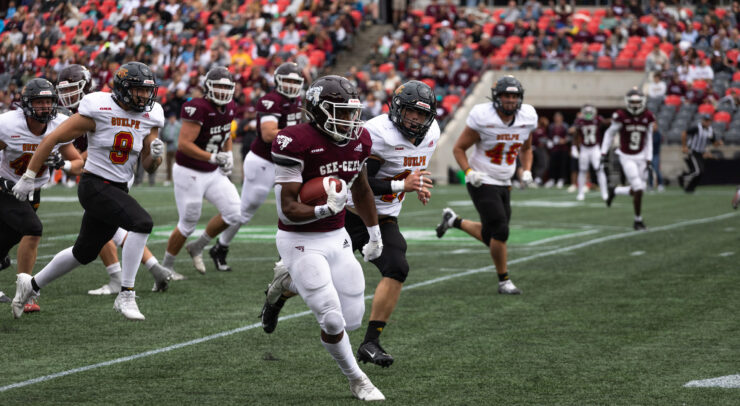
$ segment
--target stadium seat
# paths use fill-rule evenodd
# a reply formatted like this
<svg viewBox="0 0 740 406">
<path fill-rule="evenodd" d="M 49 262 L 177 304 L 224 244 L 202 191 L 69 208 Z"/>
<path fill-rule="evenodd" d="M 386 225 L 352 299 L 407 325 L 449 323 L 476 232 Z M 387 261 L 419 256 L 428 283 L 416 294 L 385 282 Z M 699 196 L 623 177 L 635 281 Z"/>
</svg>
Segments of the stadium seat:
<svg viewBox="0 0 740 406">
<path fill-rule="evenodd" d="M 731 64 L 736 65 L 738 60 L 738 55 L 740 55 L 740 50 L 739 50 L 735 48 L 731 49 L 726 52 L 726 55 L 728 59 Z"/>
<path fill-rule="evenodd" d="M 740 71 L 738 71 L 734 73 L 732 77 L 733 82 L 740 82 Z"/>
<path fill-rule="evenodd" d="M 629 57 L 623 56 L 618 56 L 614 64 L 614 68 L 619 69 L 627 69 L 629 68 L 631 64 L 631 60 Z"/>
<path fill-rule="evenodd" d="M 612 69 L 612 61 L 610 57 L 605 55 L 598 57 L 597 65 L 597 69 Z"/>
<path fill-rule="evenodd" d="M 707 90 L 708 86 L 707 82 L 706 82 L 702 80 L 696 80 L 692 83 L 692 87 L 695 89 L 700 90 Z"/>
<path fill-rule="evenodd" d="M 646 58 L 641 56 L 639 56 L 632 60 L 632 68 L 636 70 L 644 70 L 645 68 Z"/>
<path fill-rule="evenodd" d="M 707 103 L 706 103 L 699 106 L 698 111 L 701 114 L 714 114 L 715 110 L 715 109 L 714 105 Z"/>
<path fill-rule="evenodd" d="M 382 73 L 389 73 L 394 67 L 394 65 L 393 64 L 389 62 L 390 63 L 381 64 L 379 67 L 379 72 Z"/>
<path fill-rule="evenodd" d="M 718 111 L 714 116 L 714 121 L 717 122 L 724 123 L 726 124 L 731 122 L 732 118 L 731 114 L 729 112 L 723 111 Z"/>
</svg>

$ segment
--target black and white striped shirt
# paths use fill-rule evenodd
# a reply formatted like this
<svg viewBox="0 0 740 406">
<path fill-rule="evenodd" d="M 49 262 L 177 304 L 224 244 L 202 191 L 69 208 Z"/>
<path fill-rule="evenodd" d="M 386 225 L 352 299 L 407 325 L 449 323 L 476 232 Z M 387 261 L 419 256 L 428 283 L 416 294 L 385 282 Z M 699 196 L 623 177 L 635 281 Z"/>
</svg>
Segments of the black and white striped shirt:
<svg viewBox="0 0 740 406">
<path fill-rule="evenodd" d="M 687 146 L 691 151 L 703 154 L 708 144 L 714 143 L 715 139 L 712 126 L 705 128 L 700 124 L 698 123 L 688 129 L 686 133 L 687 135 Z"/>
</svg>

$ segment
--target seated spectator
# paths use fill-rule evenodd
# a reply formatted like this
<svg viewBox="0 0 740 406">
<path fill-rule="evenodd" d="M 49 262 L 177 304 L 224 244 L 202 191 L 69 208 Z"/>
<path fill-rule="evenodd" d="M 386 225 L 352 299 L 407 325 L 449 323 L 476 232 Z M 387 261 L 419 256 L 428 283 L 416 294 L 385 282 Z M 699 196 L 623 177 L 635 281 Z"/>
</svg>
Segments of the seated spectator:
<svg viewBox="0 0 740 406">
<path fill-rule="evenodd" d="M 600 25 L 599 23 L 599 28 L 611 31 L 619 25 L 619 21 L 614 14 L 613 10 L 611 8 L 607 8 L 606 14 L 601 20 Z"/>
<path fill-rule="evenodd" d="M 666 83 L 662 80 L 662 76 L 660 71 L 655 71 L 652 76 L 652 80 L 647 86 L 647 91 L 646 93 L 649 98 L 655 99 L 662 98 L 666 95 L 667 91 L 667 87 Z"/>
<path fill-rule="evenodd" d="M 705 58 L 699 58 L 699 65 L 689 66 L 688 78 L 688 82 L 692 83 L 696 80 L 701 80 L 710 81 L 714 79 L 714 72 L 711 66 L 709 66 L 707 62 L 709 60 Z"/>
<path fill-rule="evenodd" d="M 664 40 L 667 35 L 667 30 L 660 25 L 657 19 L 653 18 L 648 25 L 647 30 L 647 36 L 657 36 Z"/>
<path fill-rule="evenodd" d="M 624 3 L 624 0 L 613 0 L 611 8 L 615 16 L 620 17 L 624 17 L 627 13 L 627 8 Z"/>
<path fill-rule="evenodd" d="M 565 23 L 569 17 L 573 14 L 573 8 L 569 0 L 558 0 L 554 8 L 554 12 L 558 17 L 561 22 Z"/>
<path fill-rule="evenodd" d="M 596 61 L 595 57 L 590 53 L 587 46 L 583 46 L 580 50 L 571 64 L 573 70 L 578 71 L 592 71 L 595 69 Z"/>
<path fill-rule="evenodd" d="M 442 11 L 440 5 L 438 4 L 438 0 L 430 0 L 429 4 L 426 6 L 424 14 L 427 16 L 434 17 L 435 21 L 440 21 L 442 16 Z"/>
<path fill-rule="evenodd" d="M 508 6 L 501 15 L 501 19 L 502 17 L 505 23 L 514 23 L 518 21 L 521 15 L 521 13 L 517 5 L 516 0 L 511 0 L 508 2 Z"/>
<path fill-rule="evenodd" d="M 542 65 L 542 59 L 538 53 L 534 44 L 530 44 L 525 51 L 525 54 L 520 65 L 520 69 L 532 69 L 537 70 L 541 69 Z"/>
<path fill-rule="evenodd" d="M 728 94 L 721 98 L 717 102 L 716 109 L 719 111 L 724 111 L 729 112 L 733 114 L 740 110 L 740 89 L 735 88 L 731 88 Z"/>
<path fill-rule="evenodd" d="M 689 79 L 689 71 L 692 65 L 688 57 L 685 57 L 681 62 L 675 69 L 678 75 L 680 81 L 684 83 L 692 83 Z"/>
<path fill-rule="evenodd" d="M 714 52 L 713 50 L 710 66 L 715 75 L 722 72 L 726 72 L 730 74 L 730 75 L 734 72 L 734 68 L 728 59 L 726 54 L 720 51 L 716 50 Z"/>
<path fill-rule="evenodd" d="M 652 50 L 647 56 L 645 62 L 645 72 L 652 72 L 660 70 L 664 64 L 668 62 L 669 60 L 668 56 L 660 49 L 659 43 L 655 43 Z"/>
</svg>

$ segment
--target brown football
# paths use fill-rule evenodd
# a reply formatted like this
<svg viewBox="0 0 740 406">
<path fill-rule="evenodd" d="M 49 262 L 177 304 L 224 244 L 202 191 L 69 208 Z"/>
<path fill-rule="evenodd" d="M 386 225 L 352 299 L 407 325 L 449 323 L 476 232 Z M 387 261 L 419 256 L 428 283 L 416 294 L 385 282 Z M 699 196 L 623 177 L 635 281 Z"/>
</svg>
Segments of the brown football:
<svg viewBox="0 0 740 406">
<path fill-rule="evenodd" d="M 309 180 L 304 183 L 299 192 L 299 201 L 308 205 L 324 205 L 327 201 L 327 196 L 323 184 L 324 177 L 317 177 Z M 341 182 L 337 179 L 329 176 L 329 182 L 333 183 L 337 192 L 341 192 Z"/>
</svg>

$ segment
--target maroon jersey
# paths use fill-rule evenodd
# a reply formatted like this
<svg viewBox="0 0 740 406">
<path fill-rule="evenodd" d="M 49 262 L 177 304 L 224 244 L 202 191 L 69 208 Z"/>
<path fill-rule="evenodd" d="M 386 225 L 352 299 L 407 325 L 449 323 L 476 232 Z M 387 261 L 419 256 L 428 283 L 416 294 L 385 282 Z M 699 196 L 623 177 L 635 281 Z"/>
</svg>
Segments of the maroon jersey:
<svg viewBox="0 0 740 406">
<path fill-rule="evenodd" d="M 339 145 L 327 136 L 323 134 L 309 123 L 303 123 L 283 129 L 278 134 L 272 145 L 272 153 L 275 164 L 299 164 L 302 168 L 302 177 L 304 183 L 313 178 L 324 176 L 335 176 L 344 180 L 349 185 L 354 180 L 361 170 L 371 151 L 372 141 L 368 131 L 363 128 L 359 138 L 348 142 L 344 145 Z M 345 210 L 340 213 L 305 224 L 297 225 L 289 225 L 279 221 L 278 226 L 281 230 L 297 232 L 323 232 L 335 230 L 344 226 Z"/>
<path fill-rule="evenodd" d="M 620 151 L 625 154 L 632 155 L 640 153 L 644 149 L 649 127 L 656 121 L 653 115 L 648 109 L 636 116 L 633 115 L 624 110 L 619 109 L 613 114 L 612 121 L 621 124 L 619 131 L 619 135 Z"/>
<path fill-rule="evenodd" d="M 568 151 L 569 147 L 567 143 L 563 143 L 563 140 L 568 140 L 568 128 L 563 124 L 559 124 L 551 123 L 548 129 L 548 133 L 553 142 L 552 151 Z"/>
<path fill-rule="evenodd" d="M 183 104 L 181 111 L 181 120 L 197 122 L 201 127 L 198 135 L 194 142 L 200 148 L 212 154 L 222 151 L 224 145 L 230 136 L 232 122 L 235 116 L 236 104 L 232 101 L 222 107 L 218 107 L 204 98 L 195 98 Z M 178 150 L 175 157 L 177 164 L 196 170 L 204 172 L 211 172 L 217 169 L 217 165 L 191 157 Z"/>
<path fill-rule="evenodd" d="M 582 118 L 578 118 L 574 123 L 576 130 L 577 136 L 579 136 L 581 140 L 581 145 L 588 147 L 592 147 L 597 145 L 601 145 L 602 137 L 601 129 L 603 124 L 602 118 L 597 116 L 591 120 L 586 120 Z"/>
<path fill-rule="evenodd" d="M 301 118 L 301 101 L 300 97 L 293 99 L 288 98 L 274 90 L 273 92 L 268 93 L 258 100 L 256 104 L 257 118 L 257 136 L 251 144 L 250 151 L 266 160 L 272 162 L 271 149 L 272 143 L 265 142 L 262 137 L 261 130 L 261 120 L 267 116 L 271 116 L 278 120 L 278 129 L 282 130 L 289 126 L 295 125 L 299 123 Z"/>
</svg>

